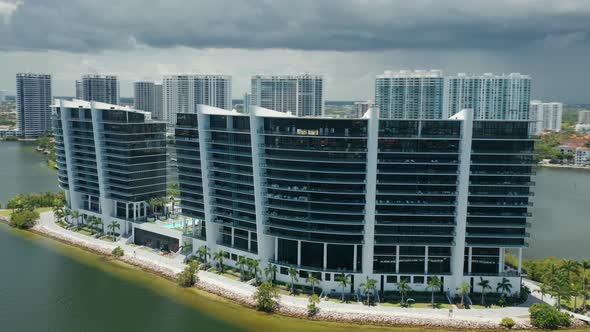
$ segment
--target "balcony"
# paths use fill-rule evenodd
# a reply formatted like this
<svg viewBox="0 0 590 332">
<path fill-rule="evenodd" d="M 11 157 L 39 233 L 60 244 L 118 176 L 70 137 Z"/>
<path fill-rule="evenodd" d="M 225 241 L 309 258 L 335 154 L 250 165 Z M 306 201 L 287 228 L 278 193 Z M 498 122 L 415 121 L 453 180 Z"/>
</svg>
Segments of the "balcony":
<svg viewBox="0 0 590 332">
<path fill-rule="evenodd" d="M 365 195 L 366 191 L 364 190 L 352 190 L 343 188 L 342 190 L 338 189 L 331 189 L 315 188 L 307 185 L 299 186 L 283 186 L 272 183 L 274 184 L 264 186 L 268 189 L 287 191 L 292 191 L 314 193 L 336 194 L 339 195 Z M 292 182 L 292 180 L 286 180 Z"/>
<path fill-rule="evenodd" d="M 533 217 L 531 212 L 521 213 L 499 212 L 500 211 L 493 212 L 495 211 L 490 211 L 488 212 L 468 212 L 467 215 L 469 217 L 485 217 L 506 218 L 529 218 Z"/>
<path fill-rule="evenodd" d="M 364 200 L 353 201 L 347 200 L 331 200 L 327 199 L 319 201 L 317 200 L 311 200 L 306 196 L 292 196 L 276 194 L 269 193 L 264 196 L 268 199 L 302 203 L 325 204 L 349 205 L 365 205 Z"/>
<path fill-rule="evenodd" d="M 306 208 L 302 207 L 286 206 L 270 203 L 266 203 L 263 205 L 269 208 L 288 211 L 303 212 L 317 214 L 325 214 L 348 215 L 360 215 L 364 216 L 365 213 L 364 209 L 360 211 L 356 210 L 343 210 L 336 207 L 336 210 L 332 209 L 322 209 L 315 207 L 310 207 Z"/>
<path fill-rule="evenodd" d="M 234 179 L 225 177 L 215 176 L 210 176 L 208 180 L 217 181 L 228 183 L 232 183 L 250 186 L 253 186 L 253 182 L 252 179 L 246 180 L 238 179 Z"/>
<path fill-rule="evenodd" d="M 263 212 L 263 215 L 268 218 L 279 219 L 290 221 L 305 222 L 314 223 L 331 224 L 354 225 L 365 225 L 364 216 L 359 218 L 355 220 L 331 219 L 327 218 L 314 216 L 315 217 L 306 217 L 296 216 L 290 215 L 280 214 L 275 211 L 269 212 Z"/>
<path fill-rule="evenodd" d="M 343 235 L 362 235 L 365 233 L 363 229 L 357 230 L 343 230 L 331 229 L 327 227 L 318 227 L 317 224 L 309 223 L 304 224 L 300 227 L 287 226 L 271 222 L 267 222 L 263 225 L 270 227 L 286 230 L 296 231 L 301 232 L 305 232 L 326 234 Z"/>
<path fill-rule="evenodd" d="M 320 166 L 316 168 L 312 168 L 308 167 L 306 168 L 294 166 L 284 166 L 286 165 L 277 166 L 266 164 L 266 165 L 262 164 L 260 168 L 267 169 L 283 171 L 292 171 L 313 173 L 317 173 L 340 174 L 365 174 L 367 169 L 355 170 L 345 170 L 345 168 L 341 167 L 338 168 L 336 167 L 326 169 L 326 167 Z"/>
<path fill-rule="evenodd" d="M 326 178 L 318 179 L 304 178 L 293 176 L 295 177 L 291 177 L 284 175 L 271 175 L 267 174 L 265 178 L 267 179 L 278 180 L 297 182 L 304 183 L 316 183 L 339 184 L 365 184 L 367 180 L 361 179 L 356 180 L 336 179 L 324 179 Z"/>
<path fill-rule="evenodd" d="M 325 133 L 319 136 L 319 129 L 312 129 L 311 131 L 318 133 L 317 135 L 315 134 L 300 133 L 287 131 L 258 130 L 257 133 L 266 136 L 277 136 L 298 137 L 321 138 L 335 138 L 358 139 L 367 139 L 367 133 L 351 133 L 347 135 L 339 133 Z M 309 133 L 309 129 L 305 129 Z"/>
<path fill-rule="evenodd" d="M 311 146 L 303 147 L 293 146 L 285 144 L 286 145 L 270 145 L 262 145 L 263 148 L 270 150 L 290 151 L 303 152 L 319 152 L 342 153 L 363 153 L 368 151 L 365 147 L 357 147 L 353 148 L 345 146 L 337 147 L 315 147 Z"/>
<path fill-rule="evenodd" d="M 366 158 L 350 158 L 328 157 L 322 157 L 321 155 L 312 157 L 303 156 L 295 154 L 287 155 L 282 154 L 278 155 L 262 154 L 261 152 L 260 157 L 269 160 L 297 161 L 302 162 L 307 162 L 316 163 L 320 162 L 325 163 L 336 163 L 366 164 Z"/>
<path fill-rule="evenodd" d="M 338 234 L 331 235 L 327 235 L 323 233 L 302 233 L 298 231 L 290 231 L 279 229 L 274 228 L 274 226 L 264 230 L 264 234 L 280 238 L 296 240 L 302 240 L 304 241 L 315 242 L 337 244 L 360 244 L 358 245 L 364 244 L 364 242 L 361 235 L 336 235 Z M 350 238 L 343 238 L 348 237 Z"/>
</svg>

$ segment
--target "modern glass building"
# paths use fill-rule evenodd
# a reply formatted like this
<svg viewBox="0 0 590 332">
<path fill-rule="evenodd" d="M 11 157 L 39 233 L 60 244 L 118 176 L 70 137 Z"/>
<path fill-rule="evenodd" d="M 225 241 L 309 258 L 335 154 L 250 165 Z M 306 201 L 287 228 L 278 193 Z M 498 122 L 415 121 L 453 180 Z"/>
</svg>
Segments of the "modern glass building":
<svg viewBox="0 0 590 332">
<path fill-rule="evenodd" d="M 385 119 L 442 119 L 444 112 L 444 78 L 442 72 L 439 70 L 426 71 L 422 70 L 411 71 L 403 70 L 404 71 L 393 72 L 389 71 L 377 76 L 375 83 L 375 105 L 380 111 L 380 118 Z"/>
<path fill-rule="evenodd" d="M 136 81 L 134 84 L 134 109 L 141 110 L 151 113 L 153 119 L 164 120 L 162 106 L 162 85 L 151 81 Z"/>
<path fill-rule="evenodd" d="M 445 119 L 465 109 L 473 109 L 475 120 L 529 120 L 531 81 L 529 76 L 516 73 L 497 75 L 488 73 L 481 75 L 469 75 L 461 73 L 453 76 L 446 76 L 439 70 L 426 71 L 422 70 L 410 71 L 405 70 L 396 72 L 387 71 L 381 75 L 377 76 L 375 83 L 375 105 L 380 111 L 380 118 L 385 119 Z"/>
<path fill-rule="evenodd" d="M 119 84 L 117 76 L 107 75 L 92 75 L 83 75 L 81 81 L 81 97 L 80 99 L 88 101 L 95 101 L 110 104 L 119 105 Z"/>
<path fill-rule="evenodd" d="M 322 116 L 324 111 L 324 92 L 323 77 L 319 75 L 315 75 L 303 74 L 305 75 L 287 76 L 289 75 L 277 76 L 271 76 L 259 75 L 251 77 L 251 104 L 261 107 L 302 117 L 307 116 Z"/>
<path fill-rule="evenodd" d="M 105 228 L 114 221 L 120 224 L 118 232 L 124 235 L 133 235 L 135 226 L 146 221 L 149 211 L 149 200 L 153 197 L 163 197 L 166 193 L 167 156 L 166 147 L 166 122 L 152 121 L 150 113 L 134 110 L 130 108 L 96 102 L 57 100 L 53 107 L 53 127 L 55 138 L 59 185 L 66 193 L 68 207 L 83 214 L 83 219 L 92 216 L 101 218 Z"/>
<path fill-rule="evenodd" d="M 47 133 L 51 128 L 51 100 L 52 96 L 51 75 L 46 74 L 18 73 L 16 76 L 16 104 L 18 128 L 20 135 L 25 138 L 33 138 L 41 136 Z"/>
<path fill-rule="evenodd" d="M 170 75 L 164 77 L 162 87 L 163 116 L 171 126 L 175 125 L 177 121 L 176 114 L 181 113 L 195 113 L 198 104 L 208 105 L 222 109 L 231 110 L 232 106 L 231 91 L 231 77 L 224 75 Z"/>
<path fill-rule="evenodd" d="M 299 272 L 301 284 L 310 274 L 320 279 L 323 289 L 338 289 L 336 276 L 344 273 L 352 277 L 351 291 L 356 291 L 367 276 L 377 279 L 381 290 L 392 290 L 400 279 L 408 280 L 415 289 L 425 289 L 430 276 L 443 278 L 443 290 L 453 293 L 461 282 L 466 281 L 477 291 L 479 276 L 484 276 L 494 284 L 504 277 L 510 278 L 516 292 L 520 283 L 520 265 L 512 269 L 503 264 L 506 249 L 514 250 L 519 257 L 526 246 L 533 192 L 533 139 L 528 135 L 528 121 L 474 121 L 471 111 L 463 111 L 446 120 L 380 119 L 376 108 L 370 109 L 363 118 L 347 119 L 300 117 L 253 106 L 248 114 L 199 105 L 196 114 L 179 114 L 176 129 L 182 213 L 201 221 L 198 234 L 192 237 L 194 250 L 205 243 L 214 251 L 221 249 L 228 253 L 229 264 L 235 264 L 240 256 L 260 259 L 262 267 L 271 262 L 279 266 L 278 280 L 289 281 L 287 269 L 293 265 Z"/>
</svg>

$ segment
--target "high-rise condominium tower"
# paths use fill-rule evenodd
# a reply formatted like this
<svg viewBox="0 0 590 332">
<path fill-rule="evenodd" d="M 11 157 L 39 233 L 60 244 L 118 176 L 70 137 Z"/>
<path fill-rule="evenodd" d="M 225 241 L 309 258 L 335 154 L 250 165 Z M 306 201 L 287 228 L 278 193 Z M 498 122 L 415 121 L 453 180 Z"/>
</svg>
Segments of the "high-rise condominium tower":
<svg viewBox="0 0 590 332">
<path fill-rule="evenodd" d="M 529 120 L 531 84 L 531 78 L 526 75 L 522 75 L 518 73 L 513 73 L 506 75 L 496 75 L 487 73 L 482 75 L 473 75 L 459 74 L 455 76 L 451 76 L 447 78 L 446 88 L 447 108 L 445 112 L 445 117 L 451 116 L 464 109 L 473 109 L 475 119 L 510 120 Z"/>
<path fill-rule="evenodd" d="M 288 76 L 264 76 L 260 75 L 251 77 L 251 85 L 252 105 L 253 105 L 299 116 L 322 116 L 324 111 L 324 98 L 323 77 L 318 75 L 306 75 Z"/>
<path fill-rule="evenodd" d="M 117 76 L 101 75 L 84 75 L 82 78 L 82 100 L 91 101 L 95 101 L 112 104 L 119 105 L 119 85 Z"/>
<path fill-rule="evenodd" d="M 163 78 L 163 115 L 170 125 L 176 125 L 176 113 L 195 113 L 198 104 L 202 104 L 217 107 L 222 109 L 231 110 L 232 106 L 231 93 L 231 77 L 223 75 L 170 75 Z"/>
<path fill-rule="evenodd" d="M 16 96 L 18 119 L 18 127 L 20 131 L 20 136 L 28 138 L 41 136 L 51 129 L 51 124 L 50 120 L 51 112 L 50 108 L 52 95 L 51 82 L 51 75 L 45 74 L 19 73 L 16 76 Z"/>
<path fill-rule="evenodd" d="M 77 222 L 92 216 L 101 218 L 105 227 L 116 221 L 121 227 L 112 231 L 123 234 L 131 234 L 134 224 L 146 221 L 150 199 L 154 197 L 164 197 L 166 193 L 167 157 L 166 150 L 166 122 L 152 121 L 150 113 L 120 106 L 95 102 L 57 100 L 54 109 L 53 123 L 58 171 L 58 184 L 66 193 L 68 209 L 80 212 L 82 216 Z M 139 229 L 134 229 L 135 237 L 140 237 L 143 232 Z"/>
<path fill-rule="evenodd" d="M 76 80 L 75 83 L 75 99 L 83 99 L 83 92 L 82 81 L 80 80 Z"/>
<path fill-rule="evenodd" d="M 396 72 L 386 71 L 384 74 L 377 76 L 375 87 L 375 105 L 379 110 L 381 118 L 400 119 L 442 119 L 444 110 L 444 79 L 441 71 L 437 70 L 426 71 L 420 70 L 414 71 L 400 71 Z"/>
<path fill-rule="evenodd" d="M 563 104 L 558 102 L 544 102 L 537 100 L 533 100 L 530 104 L 531 133 L 539 134 L 545 131 L 552 131 L 557 132 L 561 131 L 562 124 L 562 118 Z"/>
<path fill-rule="evenodd" d="M 507 75 L 500 75 L 486 74 L 477 76 L 461 74 L 454 76 L 443 76 L 442 72 L 438 70 L 424 71 L 412 71 L 386 72 L 381 75 L 377 76 L 375 88 L 375 105 L 379 108 L 381 118 L 406 119 L 446 119 L 464 109 L 474 109 L 474 119 L 491 120 L 529 120 L 531 78 L 528 76 L 515 73 Z"/>
<path fill-rule="evenodd" d="M 184 215 L 191 218 L 188 229 L 173 234 L 166 229 L 160 231 L 168 242 L 178 246 L 188 237 L 193 238 L 192 249 L 206 244 L 212 252 L 222 250 L 228 253 L 227 265 L 237 266 L 240 257 L 259 259 L 262 270 L 269 262 L 278 265 L 277 280 L 289 282 L 288 268 L 294 267 L 302 277 L 315 276 L 323 289 L 338 289 L 338 275 L 346 273 L 354 291 L 367 277 L 377 279 L 380 291 L 394 290 L 399 280 L 406 280 L 414 289 L 427 290 L 428 277 L 437 276 L 443 281 L 442 291 L 453 293 L 462 282 L 471 283 L 477 292 L 480 275 L 494 284 L 507 277 L 517 293 L 520 283 L 520 265 L 514 270 L 505 268 L 505 253 L 508 248 L 519 253 L 526 247 L 532 197 L 533 139 L 529 135 L 528 121 L 473 121 L 472 111 L 466 110 L 447 120 L 412 120 L 380 119 L 374 107 L 362 119 L 348 119 L 301 117 L 252 106 L 249 115 L 200 105 L 197 114 L 178 114 L 175 133 L 179 172 L 181 206 Z"/>
<path fill-rule="evenodd" d="M 162 103 L 162 85 L 149 81 L 138 81 L 134 83 L 134 108 L 138 110 L 142 110 L 151 113 L 153 119 L 163 120 Z"/>
</svg>

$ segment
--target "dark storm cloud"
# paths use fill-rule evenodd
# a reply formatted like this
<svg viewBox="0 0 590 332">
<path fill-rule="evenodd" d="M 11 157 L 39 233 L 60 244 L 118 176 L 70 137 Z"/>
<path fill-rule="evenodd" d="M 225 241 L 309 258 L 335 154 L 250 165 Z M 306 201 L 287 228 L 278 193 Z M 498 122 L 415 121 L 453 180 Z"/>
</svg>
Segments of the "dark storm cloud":
<svg viewBox="0 0 590 332">
<path fill-rule="evenodd" d="M 423 0 L 405 1 L 383 0 L 241 0 L 192 1 L 188 0 L 84 0 L 72 1 L 22 0 L 12 12 L 4 10 L 5 19 L 0 21 L 0 47 L 6 50 L 30 49 L 81 52 L 128 49 L 139 44 L 160 48 L 183 46 L 194 48 L 246 48 L 250 49 L 279 48 L 306 50 L 335 50 L 340 51 L 406 49 L 471 49 L 498 50 L 528 47 L 558 47 L 587 46 L 590 39 L 590 3 L 586 1 L 552 0 L 541 1 L 509 0 L 482 1 L 472 0 Z M 0 4 L 16 4 L 14 0 L 0 0 Z"/>
</svg>

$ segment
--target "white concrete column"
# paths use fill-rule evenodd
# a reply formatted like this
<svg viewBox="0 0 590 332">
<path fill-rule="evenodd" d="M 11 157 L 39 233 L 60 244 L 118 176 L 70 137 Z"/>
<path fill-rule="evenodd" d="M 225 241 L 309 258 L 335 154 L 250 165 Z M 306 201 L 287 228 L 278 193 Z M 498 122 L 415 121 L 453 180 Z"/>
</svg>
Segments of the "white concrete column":
<svg viewBox="0 0 590 332">
<path fill-rule="evenodd" d="M 520 275 L 522 271 L 522 248 L 519 248 L 518 251 L 518 274 Z"/>
<path fill-rule="evenodd" d="M 217 242 L 220 237 L 219 226 L 211 221 L 214 219 L 212 213 L 213 209 L 211 202 L 209 183 L 209 159 L 207 149 L 209 147 L 209 143 L 205 142 L 211 137 L 211 133 L 205 130 L 209 127 L 209 117 L 203 112 L 209 107 L 204 105 L 197 105 L 198 128 L 199 150 L 203 192 L 204 212 L 204 221 L 206 229 L 206 242 L 212 254 L 217 251 Z M 176 115 L 175 113 L 172 120 L 176 120 Z"/>
<path fill-rule="evenodd" d="M 377 172 L 378 141 L 379 123 L 379 113 L 377 108 L 370 108 L 367 112 L 369 116 L 367 132 L 367 163 L 366 182 L 365 191 L 366 189 L 365 199 L 366 203 L 365 208 L 364 242 L 362 252 L 362 279 L 373 276 L 374 240 L 375 217 L 376 207 L 376 194 Z"/>
<path fill-rule="evenodd" d="M 80 210 L 79 195 L 74 192 L 74 188 L 75 186 L 74 182 L 72 157 L 72 153 L 70 143 L 70 117 L 71 119 L 70 109 L 65 106 L 65 102 L 62 98 L 58 100 L 60 107 L 60 119 L 62 124 L 63 138 L 66 162 L 66 169 L 68 176 L 68 188 L 66 196 L 71 210 Z M 70 217 L 70 223 L 72 220 Z"/>
<path fill-rule="evenodd" d="M 504 271 L 504 248 L 499 248 L 499 260 L 498 273 L 503 273 Z"/>
<path fill-rule="evenodd" d="M 353 271 L 356 272 L 357 270 L 357 263 L 356 265 L 357 257 L 357 245 L 354 245 L 353 248 Z"/>
<path fill-rule="evenodd" d="M 461 133 L 459 165 L 458 169 L 457 200 L 456 214 L 455 218 L 456 222 L 454 241 L 454 245 L 451 250 L 451 279 L 449 284 L 451 294 L 455 294 L 458 288 L 463 281 L 466 240 L 467 212 L 467 207 L 469 191 L 469 185 L 471 158 L 471 151 L 473 127 L 473 110 L 463 110 L 451 117 L 450 119 L 461 121 Z"/>
<path fill-rule="evenodd" d="M 260 165 L 265 161 L 262 157 L 264 150 L 263 146 L 264 142 L 264 136 L 259 132 L 264 130 L 264 119 L 258 116 L 261 107 L 251 106 L 249 116 L 250 124 L 250 132 L 252 163 L 256 216 L 256 225 L 258 248 L 258 256 L 260 260 L 260 267 L 263 271 L 272 257 L 274 244 L 275 261 L 278 257 L 277 252 L 277 240 L 273 241 L 273 237 L 264 233 L 264 224 L 266 217 L 264 214 L 264 204 L 266 193 L 266 189 L 264 185 L 266 179 L 264 171 Z"/>
<path fill-rule="evenodd" d="M 278 238 L 275 237 L 274 240 L 275 245 L 274 250 L 274 260 L 277 261 L 278 261 Z M 259 249 L 260 251 L 260 248 Z"/>
<path fill-rule="evenodd" d="M 301 266 L 301 241 L 298 240 L 297 243 L 297 265 L 300 266 Z"/>
<path fill-rule="evenodd" d="M 234 227 L 231 227 L 231 246 L 234 247 L 235 241 L 235 231 Z"/>
<path fill-rule="evenodd" d="M 472 272 L 472 253 L 473 249 L 474 248 L 470 247 L 468 249 L 468 273 L 471 274 Z"/>
<path fill-rule="evenodd" d="M 396 274 L 399 274 L 399 268 L 400 252 L 400 247 L 398 244 L 396 247 Z"/>
<path fill-rule="evenodd" d="M 326 270 L 327 268 L 327 243 L 324 243 L 323 246 L 323 269 Z"/>
<path fill-rule="evenodd" d="M 248 231 L 248 243 L 247 245 L 248 251 L 251 251 L 251 232 Z"/>
<path fill-rule="evenodd" d="M 429 247 L 427 246 L 425 246 L 425 256 L 424 269 L 424 273 L 427 274 L 428 274 L 428 263 L 429 251 Z"/>
</svg>

